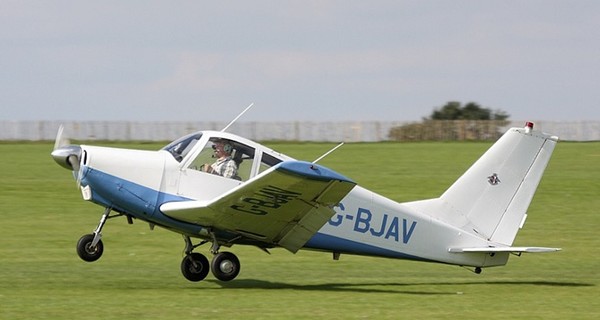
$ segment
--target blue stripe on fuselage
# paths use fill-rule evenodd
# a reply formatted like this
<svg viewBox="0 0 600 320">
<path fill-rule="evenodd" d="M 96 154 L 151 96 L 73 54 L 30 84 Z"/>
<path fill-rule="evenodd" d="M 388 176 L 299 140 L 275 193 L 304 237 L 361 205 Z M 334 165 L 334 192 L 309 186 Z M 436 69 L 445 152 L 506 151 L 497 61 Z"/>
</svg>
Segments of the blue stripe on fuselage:
<svg viewBox="0 0 600 320">
<path fill-rule="evenodd" d="M 83 167 L 81 186 L 89 186 L 92 190 L 92 197 L 91 201 L 102 206 L 114 208 L 117 211 L 129 214 L 139 219 L 151 222 L 190 235 L 198 234 L 203 228 L 197 225 L 181 222 L 173 219 L 163 214 L 159 209 L 162 203 L 169 202 L 190 200 L 190 199 L 158 191 L 121 178 L 117 177 L 89 167 Z"/>
<path fill-rule="evenodd" d="M 373 256 L 423 261 L 432 261 L 427 259 L 407 254 L 400 252 L 382 248 L 358 242 L 321 233 L 317 233 L 303 246 L 306 248 L 350 254 Z"/>
</svg>

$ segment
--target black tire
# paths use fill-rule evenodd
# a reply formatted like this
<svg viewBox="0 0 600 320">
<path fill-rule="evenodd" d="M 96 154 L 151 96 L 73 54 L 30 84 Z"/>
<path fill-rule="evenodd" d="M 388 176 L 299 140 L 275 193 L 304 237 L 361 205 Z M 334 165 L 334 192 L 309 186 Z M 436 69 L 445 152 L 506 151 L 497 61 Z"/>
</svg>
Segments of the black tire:
<svg viewBox="0 0 600 320">
<path fill-rule="evenodd" d="M 95 247 L 91 247 L 94 238 L 94 234 L 89 234 L 82 236 L 79 240 L 77 244 L 77 253 L 81 259 L 87 262 L 93 262 L 97 260 L 102 256 L 103 252 L 103 244 L 101 240 L 99 240 Z"/>
<path fill-rule="evenodd" d="M 212 272 L 214 276 L 218 279 L 222 281 L 231 281 L 239 274 L 241 265 L 239 260 L 233 253 L 227 252 L 222 252 L 215 255 L 212 260 L 211 265 Z"/>
<path fill-rule="evenodd" d="M 208 274 L 210 267 L 208 260 L 205 256 L 199 253 L 191 253 L 185 257 L 182 261 L 181 266 L 181 271 L 184 277 L 188 280 L 193 282 L 197 282 L 205 279 Z"/>
</svg>

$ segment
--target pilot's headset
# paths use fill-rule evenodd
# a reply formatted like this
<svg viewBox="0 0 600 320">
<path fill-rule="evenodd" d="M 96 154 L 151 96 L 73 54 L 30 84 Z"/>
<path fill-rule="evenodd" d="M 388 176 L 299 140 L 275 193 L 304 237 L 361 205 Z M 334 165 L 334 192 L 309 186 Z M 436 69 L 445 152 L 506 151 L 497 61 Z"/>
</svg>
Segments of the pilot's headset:
<svg viewBox="0 0 600 320">
<path fill-rule="evenodd" d="M 231 154 L 233 151 L 233 147 L 229 142 L 225 141 L 223 141 L 223 148 L 224 152 L 229 153 L 227 154 Z"/>
<path fill-rule="evenodd" d="M 218 140 L 214 142 L 216 143 L 219 142 L 223 144 L 223 151 L 229 154 L 231 154 L 233 151 L 233 147 L 231 143 L 227 140 Z M 215 148 L 214 144 L 213 146 L 213 150 Z"/>
</svg>

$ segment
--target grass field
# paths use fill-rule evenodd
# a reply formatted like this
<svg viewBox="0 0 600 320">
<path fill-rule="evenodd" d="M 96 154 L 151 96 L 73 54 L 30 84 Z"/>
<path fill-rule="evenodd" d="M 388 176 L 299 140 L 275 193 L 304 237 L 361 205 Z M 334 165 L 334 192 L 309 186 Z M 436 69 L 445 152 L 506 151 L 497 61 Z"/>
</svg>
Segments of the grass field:
<svg viewBox="0 0 600 320">
<path fill-rule="evenodd" d="M 600 319 L 600 244 L 598 229 L 600 225 L 600 143 L 560 143 L 557 147 L 529 211 L 529 217 L 515 244 L 562 247 L 562 252 L 511 257 L 507 266 L 487 269 L 479 275 L 455 266 L 342 255 L 341 261 L 333 261 L 330 254 L 306 251 L 294 255 L 282 249 L 273 250 L 270 256 L 255 248 L 235 246 L 231 249 L 241 260 L 242 270 L 237 279 L 229 283 L 218 283 L 211 275 L 201 283 L 190 283 L 181 276 L 179 269 L 184 243 L 179 235 L 159 229 L 152 231 L 143 222 L 128 225 L 124 219 L 110 220 L 104 229 L 105 255 L 96 263 L 85 263 L 76 256 L 75 245 L 80 236 L 94 230 L 103 209 L 82 200 L 70 173 L 56 165 L 49 155 L 51 143 L 0 143 L 0 319 L 182 319 L 199 318 L 218 319 L 247 318 L 399 319 L 403 318 L 492 319 L 520 318 L 535 319 Z M 398 201 L 414 200 L 439 196 L 491 143 L 380 143 L 376 144 L 348 144 L 320 162 L 355 180 L 361 185 Z M 299 159 L 313 160 L 333 146 L 328 144 L 269 144 L 274 148 Z M 133 148 L 158 149 L 158 144 L 129 144 Z M 207 252 L 208 248 L 202 247 L 198 251 Z"/>
</svg>

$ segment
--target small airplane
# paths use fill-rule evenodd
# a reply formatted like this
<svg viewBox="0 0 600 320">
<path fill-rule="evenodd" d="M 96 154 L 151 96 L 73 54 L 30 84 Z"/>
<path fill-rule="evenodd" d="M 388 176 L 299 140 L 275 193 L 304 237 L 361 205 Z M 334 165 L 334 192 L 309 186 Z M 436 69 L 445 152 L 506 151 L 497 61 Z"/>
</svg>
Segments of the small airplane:
<svg viewBox="0 0 600 320">
<path fill-rule="evenodd" d="M 185 256 L 181 263 L 181 273 L 189 281 L 202 281 L 211 270 L 216 279 L 229 282 L 240 273 L 240 261 L 233 253 L 219 250 L 224 246 L 243 245 L 255 246 L 266 252 L 271 248 L 282 247 L 295 254 L 301 248 L 333 253 L 335 261 L 343 254 L 363 255 L 441 263 L 473 268 L 478 275 L 484 267 L 505 265 L 511 253 L 519 256 L 526 252 L 547 252 L 561 250 L 557 248 L 512 246 L 517 233 L 525 222 L 528 207 L 559 137 L 533 130 L 533 123 L 527 122 L 525 128 L 511 128 L 453 184 L 438 198 L 402 203 L 396 202 L 359 186 L 353 180 L 316 163 L 296 160 L 260 144 L 224 131 L 201 131 L 189 134 L 174 141 L 158 151 L 148 151 L 70 144 L 63 136 L 63 127 L 59 128 L 52 156 L 57 163 L 73 172 L 83 198 L 105 208 L 94 233 L 83 235 L 77 243 L 77 254 L 86 262 L 96 261 L 103 254 L 102 231 L 107 219 L 124 216 L 130 224 L 136 219 L 182 234 L 185 242 Z M 210 264 L 205 255 L 193 251 L 208 242 L 213 256 Z M 213 164 L 216 156 L 227 163 L 219 167 Z"/>
</svg>

